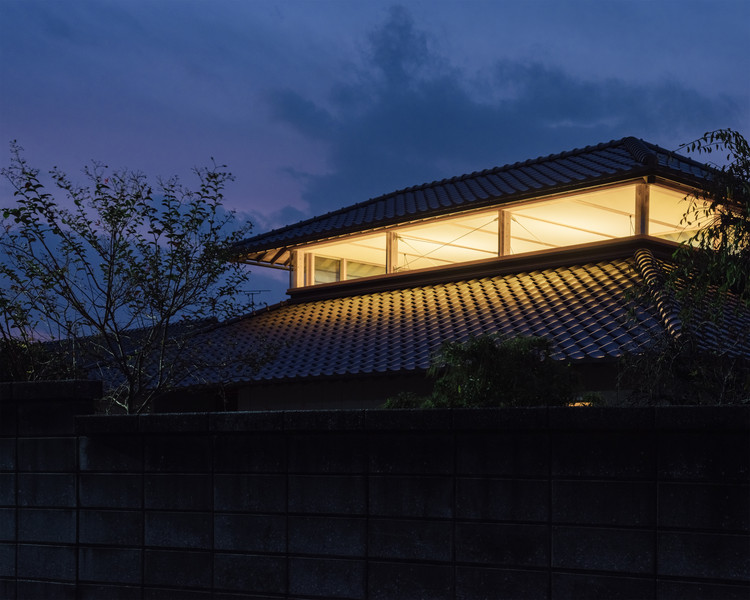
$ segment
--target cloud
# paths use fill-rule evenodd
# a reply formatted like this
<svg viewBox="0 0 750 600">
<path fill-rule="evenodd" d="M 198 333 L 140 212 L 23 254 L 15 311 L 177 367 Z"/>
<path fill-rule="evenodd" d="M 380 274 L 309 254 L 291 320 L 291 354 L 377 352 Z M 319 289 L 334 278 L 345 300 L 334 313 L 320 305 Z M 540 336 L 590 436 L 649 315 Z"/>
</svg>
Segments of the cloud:
<svg viewBox="0 0 750 600">
<path fill-rule="evenodd" d="M 277 91 L 271 98 L 275 117 L 308 138 L 325 141 L 328 154 L 327 173 L 307 175 L 303 197 L 317 214 L 407 186 L 630 135 L 672 147 L 712 128 L 728 126 L 743 113 L 739 99 L 710 96 L 673 80 L 639 83 L 613 77 L 606 79 L 583 79 L 554 64 L 498 58 L 492 66 L 470 74 L 454 67 L 448 57 L 440 54 L 428 33 L 419 29 L 406 9 L 392 8 L 385 21 L 370 34 L 362 57 L 363 67 L 356 75 L 331 86 L 326 107 L 290 90 Z"/>
<path fill-rule="evenodd" d="M 337 125 L 332 116 L 325 110 L 317 105 L 312 101 L 289 89 L 272 91 L 269 97 L 272 106 L 272 114 L 277 118 L 288 123 L 294 128 L 305 135 L 313 139 L 326 140 L 331 138 Z"/>
</svg>

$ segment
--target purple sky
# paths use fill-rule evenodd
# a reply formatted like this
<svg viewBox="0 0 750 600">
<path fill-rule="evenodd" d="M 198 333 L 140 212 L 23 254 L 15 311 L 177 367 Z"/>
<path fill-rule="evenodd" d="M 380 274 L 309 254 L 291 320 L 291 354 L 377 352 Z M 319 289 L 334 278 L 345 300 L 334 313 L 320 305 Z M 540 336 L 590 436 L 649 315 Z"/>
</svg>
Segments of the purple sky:
<svg viewBox="0 0 750 600">
<path fill-rule="evenodd" d="M 208 164 L 211 157 L 228 165 L 238 178 L 228 190 L 227 204 L 253 222 L 258 233 L 404 187 L 631 135 L 674 149 L 710 129 L 730 127 L 750 135 L 750 2 L 744 0 L 439 1 L 371 2 L 330 1 L 0 0 L 0 141 L 19 140 L 30 162 L 44 171 L 56 165 L 75 175 L 92 159 L 157 175 L 180 174 L 188 183 L 190 167 Z M 255 270 L 257 287 L 274 290 L 263 297 L 270 303 L 283 297 L 284 273 Z"/>
</svg>

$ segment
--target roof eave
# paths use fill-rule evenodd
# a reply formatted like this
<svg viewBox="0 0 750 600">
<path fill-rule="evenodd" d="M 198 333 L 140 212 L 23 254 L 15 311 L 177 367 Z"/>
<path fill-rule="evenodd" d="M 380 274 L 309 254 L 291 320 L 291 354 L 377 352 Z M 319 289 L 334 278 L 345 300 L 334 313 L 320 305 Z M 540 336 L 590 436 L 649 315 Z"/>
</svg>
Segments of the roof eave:
<svg viewBox="0 0 750 600">
<path fill-rule="evenodd" d="M 388 274 L 346 281 L 288 289 L 291 303 L 344 297 L 471 279 L 552 268 L 631 257 L 637 249 L 648 248 L 659 258 L 668 259 L 678 247 L 678 243 L 645 235 L 637 235 L 629 237 L 514 255 L 413 271 Z"/>
</svg>

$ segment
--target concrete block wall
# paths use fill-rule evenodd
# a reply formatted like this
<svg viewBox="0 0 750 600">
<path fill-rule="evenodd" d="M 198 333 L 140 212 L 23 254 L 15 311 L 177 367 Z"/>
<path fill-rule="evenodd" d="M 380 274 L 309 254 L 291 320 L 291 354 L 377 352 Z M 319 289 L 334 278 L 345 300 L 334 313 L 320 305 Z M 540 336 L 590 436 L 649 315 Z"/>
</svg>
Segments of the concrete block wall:
<svg viewBox="0 0 750 600">
<path fill-rule="evenodd" d="M 101 385 L 93 382 L 42 382 L 21 384 L 0 383 L 0 598 L 38 598 L 75 597 L 78 568 L 78 507 L 77 490 L 78 454 L 75 422 L 77 415 L 91 414 L 94 399 L 101 395 Z"/>
<path fill-rule="evenodd" d="M 76 427 L 40 435 L 8 413 L 1 399 L 0 447 L 0 597 L 312 599 L 521 598 L 747 598 L 750 593 L 750 408 L 547 409 L 439 411 L 354 411 L 218 413 L 76 418 Z"/>
</svg>

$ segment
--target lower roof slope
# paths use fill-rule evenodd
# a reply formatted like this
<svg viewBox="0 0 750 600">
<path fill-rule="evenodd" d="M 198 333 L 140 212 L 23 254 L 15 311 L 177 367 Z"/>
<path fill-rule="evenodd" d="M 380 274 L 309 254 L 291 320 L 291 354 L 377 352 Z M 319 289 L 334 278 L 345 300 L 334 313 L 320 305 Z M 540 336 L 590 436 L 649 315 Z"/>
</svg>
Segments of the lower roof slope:
<svg viewBox="0 0 750 600">
<path fill-rule="evenodd" d="M 199 338 L 201 349 L 223 367 L 192 373 L 183 385 L 271 381 L 364 375 L 427 369 L 433 354 L 445 340 L 464 340 L 484 333 L 546 336 L 555 342 L 555 358 L 571 360 L 614 358 L 643 346 L 656 334 L 664 331 L 665 323 L 657 310 L 636 310 L 634 316 L 625 292 L 643 280 L 638 263 L 648 263 L 648 251 L 641 250 L 626 258 L 436 284 L 292 304 L 283 304 L 219 327 Z M 251 354 L 265 343 L 278 345 L 274 358 L 255 370 L 243 363 L 242 354 Z"/>
</svg>

